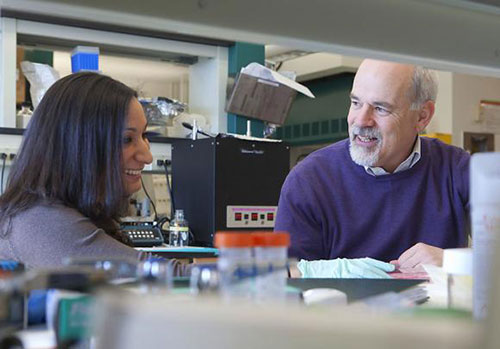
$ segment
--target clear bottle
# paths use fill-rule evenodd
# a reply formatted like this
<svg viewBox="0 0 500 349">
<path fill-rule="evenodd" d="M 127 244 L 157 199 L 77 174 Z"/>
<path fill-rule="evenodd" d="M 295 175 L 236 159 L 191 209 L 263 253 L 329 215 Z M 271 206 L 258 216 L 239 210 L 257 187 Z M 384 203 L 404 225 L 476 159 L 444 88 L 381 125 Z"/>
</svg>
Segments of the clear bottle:
<svg viewBox="0 0 500 349">
<path fill-rule="evenodd" d="M 254 284 L 256 271 L 252 252 L 254 242 L 251 234 L 242 232 L 217 232 L 215 236 L 214 243 L 219 250 L 219 256 L 217 262 L 217 268 L 219 272 L 219 291 L 224 301 L 244 300 L 249 301 L 254 298 L 255 289 Z"/>
<path fill-rule="evenodd" d="M 452 248 L 443 250 L 443 263 L 442 268 L 447 274 L 447 288 L 448 308 L 461 309 L 468 311 L 472 311 L 472 287 L 473 283 L 472 276 L 472 248 Z"/>
<path fill-rule="evenodd" d="M 29 103 L 25 102 L 21 104 L 21 110 L 17 113 L 16 118 L 16 127 L 19 128 L 26 128 L 33 114 L 33 112 L 31 111 Z"/>
<path fill-rule="evenodd" d="M 290 243 L 290 238 L 288 233 L 284 232 L 257 232 L 252 234 L 254 241 L 255 262 L 257 270 L 257 275 L 255 285 L 255 298 L 258 303 L 267 302 L 285 302 L 286 298 L 286 289 L 288 273 L 287 270 L 287 250 Z"/>
<path fill-rule="evenodd" d="M 170 222 L 169 231 L 169 246 L 188 246 L 189 240 L 189 230 L 188 221 L 184 217 L 184 213 L 182 209 L 176 209 L 174 219 Z"/>
</svg>

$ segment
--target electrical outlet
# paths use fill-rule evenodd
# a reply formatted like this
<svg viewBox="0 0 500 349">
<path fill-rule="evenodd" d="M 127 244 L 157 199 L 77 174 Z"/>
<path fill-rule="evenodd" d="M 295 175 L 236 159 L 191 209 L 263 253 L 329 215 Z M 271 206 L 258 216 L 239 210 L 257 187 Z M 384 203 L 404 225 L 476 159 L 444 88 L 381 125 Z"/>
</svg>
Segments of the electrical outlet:
<svg viewBox="0 0 500 349">
<path fill-rule="evenodd" d="M 165 161 L 170 161 L 169 157 L 165 155 L 163 155 L 153 154 L 153 161 L 151 165 L 151 169 L 149 170 L 155 171 L 159 171 L 164 172 L 164 167 L 163 165 Z"/>
<path fill-rule="evenodd" d="M 17 153 L 17 149 L 11 148 L 0 148 L 0 154 L 3 153 L 7 155 L 5 163 L 8 167 L 13 161 Z M 1 160 L 0 165 L 3 164 L 3 160 Z"/>
</svg>

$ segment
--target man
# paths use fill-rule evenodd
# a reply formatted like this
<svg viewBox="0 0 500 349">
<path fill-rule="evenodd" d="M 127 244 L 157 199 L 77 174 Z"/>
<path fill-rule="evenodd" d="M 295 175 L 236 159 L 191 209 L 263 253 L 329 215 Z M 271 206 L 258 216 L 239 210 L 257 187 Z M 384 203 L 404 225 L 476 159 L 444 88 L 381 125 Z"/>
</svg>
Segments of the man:
<svg viewBox="0 0 500 349">
<path fill-rule="evenodd" d="M 365 59 L 359 68 L 354 80 L 351 95 L 351 104 L 348 116 L 349 138 L 319 150 L 308 156 L 291 171 L 282 188 L 275 230 L 290 231 L 292 243 L 289 255 L 307 260 L 369 257 L 395 264 L 401 271 L 414 271 L 423 264 L 441 265 L 443 248 L 461 247 L 467 245 L 466 220 L 468 212 L 468 173 L 469 155 L 461 149 L 446 145 L 437 140 L 417 136 L 430 122 L 435 110 L 437 83 L 432 73 L 421 67 Z"/>
</svg>

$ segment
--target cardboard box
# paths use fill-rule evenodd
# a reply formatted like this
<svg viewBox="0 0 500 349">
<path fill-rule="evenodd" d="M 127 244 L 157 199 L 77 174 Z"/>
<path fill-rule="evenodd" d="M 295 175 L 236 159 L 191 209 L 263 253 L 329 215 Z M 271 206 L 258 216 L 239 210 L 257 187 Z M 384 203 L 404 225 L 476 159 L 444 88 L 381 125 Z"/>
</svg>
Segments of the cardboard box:
<svg viewBox="0 0 500 349">
<path fill-rule="evenodd" d="M 269 122 L 275 124 L 282 125 L 285 121 L 291 106 L 297 94 L 297 91 L 285 85 L 241 73 L 234 87 L 227 105 L 226 111 L 232 113 Z"/>
<path fill-rule="evenodd" d="M 308 88 L 268 68 L 257 63 L 250 63 L 247 67 L 243 68 L 236 82 L 228 102 L 226 110 L 228 112 L 261 120 L 280 125 L 284 124 L 292 103 L 299 92 L 311 98 L 315 97 Z"/>
<path fill-rule="evenodd" d="M 26 97 L 25 93 L 26 87 L 26 81 L 24 75 L 21 70 L 20 63 L 24 58 L 24 50 L 23 48 L 18 46 L 16 52 L 16 73 L 17 71 L 16 79 L 16 104 L 20 104 L 24 102 L 25 102 Z"/>
</svg>

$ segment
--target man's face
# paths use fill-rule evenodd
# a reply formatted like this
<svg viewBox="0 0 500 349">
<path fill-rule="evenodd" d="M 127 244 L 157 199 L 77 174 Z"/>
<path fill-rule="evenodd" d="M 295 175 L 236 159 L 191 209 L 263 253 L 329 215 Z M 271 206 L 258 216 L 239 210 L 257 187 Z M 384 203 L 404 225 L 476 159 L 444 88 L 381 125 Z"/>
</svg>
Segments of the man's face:
<svg viewBox="0 0 500 349">
<path fill-rule="evenodd" d="M 381 167 L 389 172 L 393 172 L 399 164 L 409 156 L 419 130 L 418 125 L 418 112 L 410 109 L 412 96 L 409 96 L 412 76 L 414 70 L 413 66 L 370 60 L 365 60 L 361 65 L 356 75 L 351 93 L 351 104 L 348 116 L 350 143 L 350 152 L 352 160 L 359 165 Z"/>
</svg>

